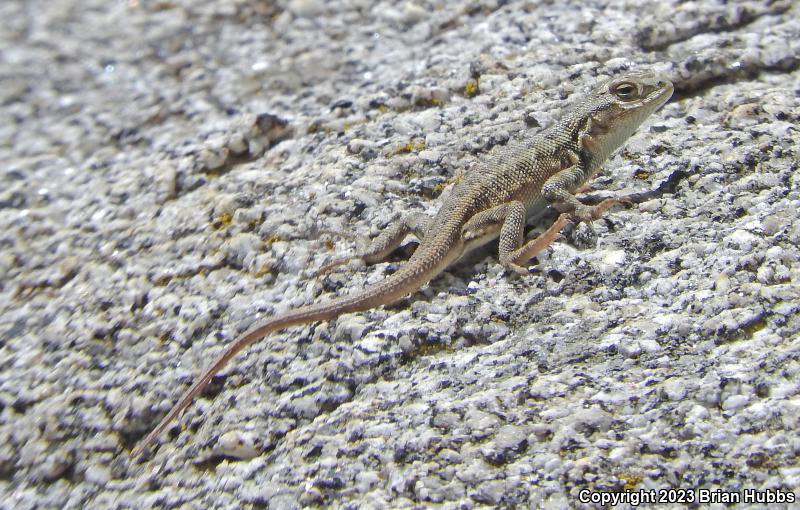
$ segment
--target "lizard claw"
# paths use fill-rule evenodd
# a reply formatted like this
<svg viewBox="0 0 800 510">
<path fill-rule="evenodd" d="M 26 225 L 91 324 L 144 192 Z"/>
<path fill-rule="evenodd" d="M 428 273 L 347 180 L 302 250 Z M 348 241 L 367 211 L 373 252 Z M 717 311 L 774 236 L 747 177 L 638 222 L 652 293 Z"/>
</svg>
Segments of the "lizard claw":
<svg viewBox="0 0 800 510">
<path fill-rule="evenodd" d="M 633 206 L 634 203 L 630 197 L 625 196 L 623 197 L 606 199 L 595 206 L 584 206 L 578 207 L 571 213 L 571 219 L 580 222 L 586 223 L 590 225 L 595 220 L 599 219 L 609 209 L 617 205 L 621 205 L 627 208 Z"/>
<path fill-rule="evenodd" d="M 359 257 L 348 257 L 334 260 L 324 265 L 316 271 L 313 275 L 313 277 L 317 278 L 322 276 L 328 273 L 333 269 L 339 266 L 344 265 L 348 263 L 352 260 Z"/>
</svg>

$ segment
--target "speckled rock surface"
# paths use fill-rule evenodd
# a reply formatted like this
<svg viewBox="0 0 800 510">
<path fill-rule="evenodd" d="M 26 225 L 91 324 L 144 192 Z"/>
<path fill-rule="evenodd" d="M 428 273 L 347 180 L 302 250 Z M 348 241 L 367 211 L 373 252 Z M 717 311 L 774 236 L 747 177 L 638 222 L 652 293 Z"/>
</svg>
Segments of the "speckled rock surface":
<svg viewBox="0 0 800 510">
<path fill-rule="evenodd" d="M 800 487 L 800 241 L 798 156 L 800 108 L 800 7 L 782 1 L 661 1 L 643 16 L 641 2 L 324 2 L 320 0 L 142 1 L 115 2 L 60 0 L 0 2 L 0 440 L 0 507 L 7 508 L 406 508 L 441 504 L 443 508 L 581 506 L 580 491 L 675 488 L 717 491 L 784 490 Z M 609 163 L 596 184 L 599 195 L 648 191 L 673 182 L 652 200 L 574 229 L 538 259 L 537 272 L 523 278 L 503 272 L 492 248 L 476 253 L 400 304 L 276 334 L 256 346 L 225 371 L 145 459 L 130 459 L 129 450 L 169 408 L 200 368 L 253 319 L 336 294 L 354 292 L 394 270 L 402 257 L 367 269 L 356 265 L 317 279 L 314 270 L 407 211 L 435 212 L 438 196 L 458 174 L 476 169 L 496 145 L 549 124 L 596 81 L 635 65 L 660 69 L 675 79 L 676 95 Z"/>
</svg>

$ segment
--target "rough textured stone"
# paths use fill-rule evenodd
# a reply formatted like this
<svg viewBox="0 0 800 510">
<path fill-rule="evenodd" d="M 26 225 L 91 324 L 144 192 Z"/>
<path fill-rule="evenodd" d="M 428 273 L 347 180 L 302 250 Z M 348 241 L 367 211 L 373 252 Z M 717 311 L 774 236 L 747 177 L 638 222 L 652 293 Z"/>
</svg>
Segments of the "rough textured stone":
<svg viewBox="0 0 800 510">
<path fill-rule="evenodd" d="M 800 7 L 789 1 L 663 1 L 645 15 L 630 2 L 324 2 L 319 0 L 123 2 L 0 2 L 0 175 L 0 504 L 17 508 L 303 508 L 407 508 L 441 504 L 444 508 L 576 506 L 581 489 L 707 488 L 712 491 L 798 487 L 800 360 L 800 183 L 796 167 L 800 142 Z M 553 123 L 562 109 L 600 79 L 634 66 L 654 67 L 674 77 L 677 95 L 609 163 L 595 185 L 599 195 L 645 191 L 671 181 L 665 193 L 632 209 L 615 211 L 591 226 L 580 225 L 538 258 L 538 272 L 523 278 L 503 272 L 493 247 L 473 254 L 401 304 L 275 334 L 232 364 L 166 435 L 152 458 L 130 460 L 128 451 L 166 411 L 208 360 L 254 319 L 335 294 L 354 292 L 392 272 L 398 260 L 368 268 L 355 264 L 318 279 L 312 272 L 407 212 L 431 212 L 460 172 L 479 171 L 494 146 Z"/>
</svg>

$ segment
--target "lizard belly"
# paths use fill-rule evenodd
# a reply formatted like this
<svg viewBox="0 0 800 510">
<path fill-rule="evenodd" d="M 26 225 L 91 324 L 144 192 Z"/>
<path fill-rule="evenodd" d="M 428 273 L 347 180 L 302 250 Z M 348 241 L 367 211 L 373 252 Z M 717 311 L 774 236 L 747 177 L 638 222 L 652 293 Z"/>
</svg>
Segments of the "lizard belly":
<svg viewBox="0 0 800 510">
<path fill-rule="evenodd" d="M 498 238 L 503 224 L 497 224 L 490 227 L 483 228 L 480 232 L 472 234 L 466 239 L 464 239 L 463 243 L 464 248 L 460 258 L 467 253 L 484 245 Z"/>
</svg>

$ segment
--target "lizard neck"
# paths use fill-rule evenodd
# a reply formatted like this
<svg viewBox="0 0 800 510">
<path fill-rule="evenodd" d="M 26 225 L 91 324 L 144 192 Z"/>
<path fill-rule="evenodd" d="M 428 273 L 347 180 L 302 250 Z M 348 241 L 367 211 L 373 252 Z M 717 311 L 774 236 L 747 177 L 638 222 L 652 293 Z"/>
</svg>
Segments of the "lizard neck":
<svg viewBox="0 0 800 510">
<path fill-rule="evenodd" d="M 611 125 L 602 121 L 590 111 L 578 110 L 567 116 L 557 125 L 553 128 L 555 133 L 561 133 L 566 143 L 579 157 L 585 170 L 587 179 L 592 177 L 599 171 L 603 164 L 613 152 L 621 146 L 630 134 L 625 126 Z"/>
</svg>

